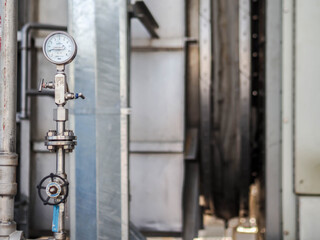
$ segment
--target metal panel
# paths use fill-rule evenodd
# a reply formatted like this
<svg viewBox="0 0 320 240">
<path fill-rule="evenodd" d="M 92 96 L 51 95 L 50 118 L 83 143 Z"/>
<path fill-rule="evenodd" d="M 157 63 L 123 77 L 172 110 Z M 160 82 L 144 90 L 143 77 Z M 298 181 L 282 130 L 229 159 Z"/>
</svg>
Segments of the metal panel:
<svg viewBox="0 0 320 240">
<path fill-rule="evenodd" d="M 50 23 L 58 25 L 66 25 L 68 16 L 67 12 L 68 10 L 67 6 L 67 2 L 64 0 L 46 0 L 44 1 L 38 1 L 39 7 L 38 14 L 38 20 L 39 22 Z"/>
<path fill-rule="evenodd" d="M 146 231 L 182 232 L 182 192 L 184 173 L 184 161 L 183 154 L 130 154 L 130 176 L 131 206 L 130 210 L 132 222 L 141 230 Z"/>
<path fill-rule="evenodd" d="M 318 57 L 320 54 L 319 37 L 320 39 L 320 29 L 314 27 L 314 23 L 320 21 L 320 14 L 319 16 L 320 6 L 319 1 L 315 0 L 310 0 L 306 5 L 306 1 L 296 0 L 296 26 L 295 44 L 296 56 L 295 67 L 296 71 L 295 80 L 295 189 L 298 194 L 320 194 L 320 184 L 319 186 L 320 176 L 319 172 L 320 166 L 320 135 L 319 126 L 320 110 L 319 106 L 320 98 L 319 92 L 320 86 L 320 70 L 318 62 Z"/>
<path fill-rule="evenodd" d="M 282 145 L 282 211 L 283 233 L 283 240 L 289 240 L 296 239 L 296 197 L 293 191 L 294 187 L 294 180 L 293 176 L 294 172 L 293 163 L 293 120 L 294 122 L 293 113 L 293 76 L 294 72 L 293 43 L 293 36 L 294 0 L 284 0 L 283 5 L 283 48 L 282 52 L 283 56 L 282 65 L 283 72 L 282 93 L 282 138 L 283 136 Z"/>
<path fill-rule="evenodd" d="M 281 127 L 282 118 L 281 120 L 281 100 L 282 78 L 281 66 L 282 60 L 282 38 L 282 1 L 276 0 L 271 0 L 266 2 L 266 194 L 266 240 L 281 239 L 282 235 L 281 215 L 282 211 L 281 206 Z"/>
<path fill-rule="evenodd" d="M 76 134 L 78 139 L 78 145 L 74 154 L 71 155 L 71 165 L 70 182 L 74 184 L 71 187 L 70 195 L 71 205 L 71 239 L 88 239 L 90 238 L 97 239 L 96 226 L 97 217 L 96 210 L 96 176 L 96 141 L 95 137 L 96 127 L 95 118 L 94 114 L 72 114 L 71 110 L 70 119 L 70 123 Z M 72 89 L 77 88 L 77 90 L 85 94 L 87 100 L 81 103 L 81 108 L 86 108 L 87 111 L 95 106 L 95 84 L 96 80 L 94 63 L 96 51 L 95 42 L 95 32 L 93 27 L 95 19 L 94 10 L 94 0 L 86 1 L 69 1 L 69 27 L 71 27 L 71 33 L 77 42 L 78 48 L 78 53 L 73 65 L 71 65 L 70 74 L 70 83 Z M 75 107 L 76 102 L 70 106 Z M 86 36 L 80 32 L 86 32 Z M 85 124 L 87 128 L 82 128 Z"/>
<path fill-rule="evenodd" d="M 299 197 L 299 239 L 304 240 L 315 240 L 319 239 L 320 233 L 320 227 L 319 229 L 318 224 L 320 221 L 320 197 L 316 197 L 306 196 L 304 197 Z"/>
<path fill-rule="evenodd" d="M 185 58 L 184 49 L 185 41 L 184 37 L 185 15 L 184 0 L 173 1 L 169 0 L 162 1 L 150 0 L 145 2 L 160 27 L 157 31 L 161 39 L 155 40 L 149 39 L 149 35 L 141 24 L 133 20 L 132 25 L 133 48 L 131 59 L 131 84 L 130 94 L 132 110 L 130 125 L 130 179 L 132 200 L 130 204 L 132 222 L 140 229 L 151 231 L 182 232 L 182 200 L 183 164 L 185 108 L 184 104 L 185 82 Z M 146 176 L 147 182 L 145 179 L 141 180 L 141 176 Z"/>
<path fill-rule="evenodd" d="M 131 76 L 132 74 L 131 95 L 132 114 L 130 131 L 131 141 L 130 151 L 174 151 L 179 152 L 183 151 L 184 127 L 184 52 L 136 52 L 132 55 Z"/>
</svg>

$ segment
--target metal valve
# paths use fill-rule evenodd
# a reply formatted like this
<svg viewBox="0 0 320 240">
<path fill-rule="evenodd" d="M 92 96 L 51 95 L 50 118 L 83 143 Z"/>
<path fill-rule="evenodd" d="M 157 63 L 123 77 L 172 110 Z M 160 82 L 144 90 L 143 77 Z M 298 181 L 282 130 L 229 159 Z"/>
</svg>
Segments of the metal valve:
<svg viewBox="0 0 320 240">
<path fill-rule="evenodd" d="M 68 196 L 69 188 L 68 189 L 69 184 L 66 179 L 65 179 L 58 175 L 51 173 L 51 174 L 47 176 L 42 179 L 37 187 L 38 191 L 38 194 L 44 205 L 58 205 L 65 202 Z"/>
<path fill-rule="evenodd" d="M 67 93 L 66 96 L 67 101 L 68 100 L 72 99 L 76 99 L 80 98 L 85 99 L 85 96 L 81 93 Z"/>
<path fill-rule="evenodd" d="M 55 87 L 53 82 L 44 83 L 44 79 L 41 79 L 38 90 L 38 92 L 41 92 L 42 90 L 42 88 L 54 89 Z"/>
</svg>

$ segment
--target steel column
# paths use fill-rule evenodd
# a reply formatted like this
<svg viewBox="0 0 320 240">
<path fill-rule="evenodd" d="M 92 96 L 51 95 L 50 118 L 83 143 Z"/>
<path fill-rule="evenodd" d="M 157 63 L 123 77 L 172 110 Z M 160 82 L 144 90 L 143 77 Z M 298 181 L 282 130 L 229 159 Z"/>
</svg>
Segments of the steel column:
<svg viewBox="0 0 320 240">
<path fill-rule="evenodd" d="M 71 182 L 75 182 L 75 187 L 71 193 L 75 209 L 71 209 L 71 237 L 78 240 L 85 239 L 128 239 L 129 235 L 128 196 L 128 118 L 127 114 L 128 100 L 128 53 L 127 46 L 128 29 L 127 0 L 110 1 L 98 0 L 71 0 L 69 4 L 69 28 L 78 45 L 78 56 L 71 67 L 71 85 L 86 95 L 87 99 L 85 105 L 71 107 L 71 120 L 79 140 L 78 145 L 71 163 Z"/>
</svg>

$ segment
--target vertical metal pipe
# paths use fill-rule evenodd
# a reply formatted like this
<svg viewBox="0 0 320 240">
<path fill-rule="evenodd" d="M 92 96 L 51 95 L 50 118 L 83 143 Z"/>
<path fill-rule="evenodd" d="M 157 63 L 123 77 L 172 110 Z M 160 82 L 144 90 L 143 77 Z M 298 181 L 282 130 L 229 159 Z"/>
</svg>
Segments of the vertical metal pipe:
<svg viewBox="0 0 320 240">
<path fill-rule="evenodd" d="M 0 237 L 8 236 L 16 230 L 16 224 L 13 220 L 14 210 L 14 197 L 17 191 L 16 176 L 17 157 L 16 153 L 16 102 L 17 88 L 16 84 L 17 60 L 17 0 L 2 0 L 1 3 L 1 56 L 0 60 L 1 64 L 0 93 L 1 96 L 0 101 L 0 170 L 1 173 L 0 178 Z"/>
<path fill-rule="evenodd" d="M 64 147 L 59 147 L 56 152 L 56 172 L 58 175 L 62 175 L 62 177 L 66 177 L 65 174 L 65 150 L 62 148 Z M 57 135 L 59 136 L 63 136 L 65 129 L 65 121 L 57 121 L 56 125 Z"/>
<path fill-rule="evenodd" d="M 63 175 L 64 178 L 65 172 L 65 152 L 63 148 L 61 147 L 57 149 L 56 158 L 56 173 L 59 175 Z"/>
<path fill-rule="evenodd" d="M 65 204 L 60 202 L 59 207 L 58 232 L 53 235 L 55 235 L 55 239 L 60 240 L 64 240 L 66 239 L 65 228 Z M 68 179 L 67 178 L 65 171 L 65 151 L 62 146 L 57 149 L 56 154 L 56 174 L 64 178 L 64 179 Z M 59 136 L 63 136 L 65 131 L 65 120 L 61 121 L 60 122 L 57 118 L 56 127 L 57 135 Z M 59 108 L 63 108 L 63 106 L 59 106 Z"/>
</svg>

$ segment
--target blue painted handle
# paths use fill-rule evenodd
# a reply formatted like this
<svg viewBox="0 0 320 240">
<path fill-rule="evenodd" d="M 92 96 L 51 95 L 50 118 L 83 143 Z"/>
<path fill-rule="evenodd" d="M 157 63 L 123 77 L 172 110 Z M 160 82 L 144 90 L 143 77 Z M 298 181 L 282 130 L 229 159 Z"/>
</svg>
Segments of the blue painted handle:
<svg viewBox="0 0 320 240">
<path fill-rule="evenodd" d="M 59 205 L 54 205 L 53 208 L 53 215 L 52 228 L 52 232 L 58 232 L 58 227 L 59 211 Z"/>
</svg>

